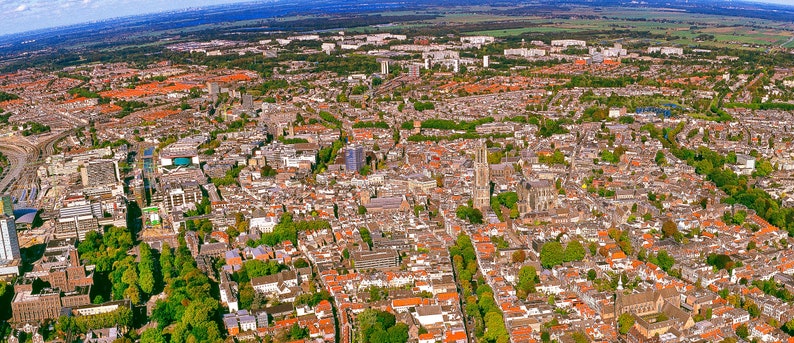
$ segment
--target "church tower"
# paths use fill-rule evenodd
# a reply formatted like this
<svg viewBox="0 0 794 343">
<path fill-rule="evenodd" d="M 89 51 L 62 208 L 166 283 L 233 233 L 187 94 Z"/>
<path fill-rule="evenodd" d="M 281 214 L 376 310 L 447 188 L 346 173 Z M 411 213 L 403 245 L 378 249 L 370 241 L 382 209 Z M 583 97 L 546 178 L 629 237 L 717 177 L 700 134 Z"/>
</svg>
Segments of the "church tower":
<svg viewBox="0 0 794 343">
<path fill-rule="evenodd" d="M 476 148 L 475 153 L 474 168 L 475 176 L 473 194 L 473 207 L 485 212 L 490 206 L 490 177 L 487 150 L 484 141 L 480 141 L 480 145 Z"/>
</svg>

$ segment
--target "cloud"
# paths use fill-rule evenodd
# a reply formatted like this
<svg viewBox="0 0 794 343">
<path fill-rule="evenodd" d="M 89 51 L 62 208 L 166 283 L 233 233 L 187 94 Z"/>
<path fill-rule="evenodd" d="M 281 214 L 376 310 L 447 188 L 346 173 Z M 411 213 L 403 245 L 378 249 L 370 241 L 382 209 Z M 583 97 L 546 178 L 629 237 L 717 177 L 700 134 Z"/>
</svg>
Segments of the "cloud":
<svg viewBox="0 0 794 343">
<path fill-rule="evenodd" d="M 0 36 L 27 31 L 51 27 L 76 24 L 112 18 L 174 10 L 191 7 L 213 5 L 238 2 L 248 0 L 98 0 L 0 0 Z"/>
</svg>

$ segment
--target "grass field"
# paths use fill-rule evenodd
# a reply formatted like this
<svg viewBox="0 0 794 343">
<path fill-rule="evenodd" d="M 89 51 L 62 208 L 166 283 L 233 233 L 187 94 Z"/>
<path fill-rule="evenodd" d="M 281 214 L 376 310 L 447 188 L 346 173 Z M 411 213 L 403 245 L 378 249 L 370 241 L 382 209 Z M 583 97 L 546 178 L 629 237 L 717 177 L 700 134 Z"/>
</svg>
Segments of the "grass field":
<svg viewBox="0 0 794 343">
<path fill-rule="evenodd" d="M 534 33 L 557 32 L 576 32 L 585 31 L 585 30 L 573 28 L 549 27 L 545 26 L 540 26 L 536 27 L 532 27 L 511 29 L 497 30 L 489 30 L 481 31 L 467 32 L 467 34 L 478 35 L 485 35 L 497 37 L 502 37 L 515 36 L 527 33 Z"/>
<path fill-rule="evenodd" d="M 669 11 L 644 11 L 632 9 L 606 9 L 600 13 L 610 18 L 596 20 L 544 18 L 527 18 L 523 20 L 514 17 L 480 16 L 492 22 L 507 21 L 514 22 L 518 21 L 525 22 L 529 27 L 519 28 L 471 31 L 466 34 L 489 35 L 497 37 L 504 37 L 535 33 L 558 32 L 570 32 L 581 33 L 595 31 L 618 30 L 627 30 L 646 31 L 653 34 L 680 37 L 670 42 L 683 45 L 696 45 L 708 47 L 740 47 L 744 44 L 772 47 L 794 47 L 794 24 L 764 20 L 712 15 L 699 15 Z M 700 35 L 712 35 L 714 40 L 696 40 Z M 461 19 L 466 17 L 457 15 L 456 19 Z"/>
<path fill-rule="evenodd" d="M 735 48 L 754 49 L 752 45 L 758 45 L 764 48 L 783 47 L 794 48 L 794 23 L 780 22 L 768 20 L 715 15 L 695 14 L 675 10 L 627 8 L 604 8 L 600 11 L 594 11 L 592 7 L 580 6 L 571 6 L 570 10 L 554 13 L 550 16 L 528 15 L 518 15 L 514 16 L 495 14 L 493 10 L 510 11 L 504 7 L 478 6 L 477 7 L 441 8 L 420 13 L 415 11 L 386 12 L 378 13 L 384 16 L 423 14 L 440 14 L 438 18 L 417 22 L 403 22 L 388 26 L 375 27 L 363 27 L 348 29 L 351 33 L 413 29 L 443 25 L 459 29 L 461 33 L 472 35 L 488 35 L 496 37 L 505 37 L 559 32 L 566 33 L 585 33 L 599 31 L 621 30 L 646 31 L 655 35 L 671 37 L 668 42 L 672 44 L 710 48 L 728 47 Z M 574 18 L 595 15 L 601 15 L 602 19 L 564 19 L 562 15 Z M 714 40 L 697 40 L 700 35 L 712 35 Z M 482 29 L 492 22 L 494 29 Z M 467 25 L 478 28 L 466 31 Z M 498 28 L 507 26 L 511 28 Z"/>
</svg>

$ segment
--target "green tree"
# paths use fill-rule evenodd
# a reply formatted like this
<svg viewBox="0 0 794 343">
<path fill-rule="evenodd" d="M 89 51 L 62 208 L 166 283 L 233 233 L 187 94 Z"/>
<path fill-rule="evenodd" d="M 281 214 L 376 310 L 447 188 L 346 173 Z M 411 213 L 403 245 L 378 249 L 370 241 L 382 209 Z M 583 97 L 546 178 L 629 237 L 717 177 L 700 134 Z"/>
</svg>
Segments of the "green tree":
<svg viewBox="0 0 794 343">
<path fill-rule="evenodd" d="M 574 241 L 569 242 L 565 248 L 564 253 L 564 262 L 578 261 L 582 261 L 586 253 L 585 249 L 581 243 L 577 240 L 572 240 Z"/>
<path fill-rule="evenodd" d="M 146 242 L 139 244 L 139 253 L 140 261 L 137 266 L 139 274 L 139 284 L 143 293 L 150 295 L 153 293 L 155 286 L 155 271 L 156 262 L 152 250 Z"/>
<path fill-rule="evenodd" d="M 167 283 L 174 275 L 174 258 L 171 247 L 168 243 L 163 243 L 161 255 L 159 260 L 163 278 Z"/>
<path fill-rule="evenodd" d="M 660 149 L 659 152 L 658 150 L 655 157 L 655 161 L 658 166 L 662 166 L 667 164 L 667 162 L 666 158 L 664 154 Z"/>
<path fill-rule="evenodd" d="M 746 325 L 747 324 L 742 324 L 738 326 L 735 331 L 736 335 L 745 340 L 746 340 L 749 335 L 749 331 Z"/>
<path fill-rule="evenodd" d="M 396 323 L 396 319 L 394 315 L 388 312 L 372 309 L 368 309 L 358 315 L 359 331 L 360 337 L 359 341 L 373 343 L 405 343 L 408 338 L 408 325 L 401 323 Z"/>
<path fill-rule="evenodd" d="M 595 256 L 597 254 L 598 246 L 595 242 L 590 242 L 588 245 L 588 249 L 590 252 L 591 256 Z"/>
<path fill-rule="evenodd" d="M 511 257 L 511 261 L 514 263 L 523 263 L 526 259 L 526 252 L 522 250 L 518 250 L 513 253 Z"/>
<path fill-rule="evenodd" d="M 753 303 L 755 302 L 750 301 L 750 302 L 745 303 L 745 308 L 748 312 L 749 313 L 751 318 L 757 318 L 761 315 L 761 311 L 757 304 Z"/>
<path fill-rule="evenodd" d="M 372 343 L 383 342 L 385 343 L 390 341 L 390 338 L 387 331 L 383 329 L 383 327 L 379 325 L 373 328 L 366 341 L 367 342 Z"/>
<path fill-rule="evenodd" d="M 363 227 L 359 228 L 359 233 L 362 239 L 368 246 L 371 249 L 374 243 L 373 242 L 370 231 L 366 227 Z"/>
<path fill-rule="evenodd" d="M 468 206 L 458 206 L 456 210 L 456 216 L 461 219 L 468 220 L 472 224 L 483 224 L 483 216 L 482 212 L 478 209 Z"/>
<path fill-rule="evenodd" d="M 535 291 L 535 285 L 537 281 L 538 276 L 535 268 L 531 266 L 524 266 L 519 269 L 518 278 L 517 289 L 524 294 L 531 293 Z"/>
<path fill-rule="evenodd" d="M 239 301 L 239 307 L 242 308 L 250 309 L 253 304 L 256 297 L 256 293 L 252 286 L 250 282 L 244 282 L 240 284 L 238 297 Z"/>
<path fill-rule="evenodd" d="M 589 337 L 585 334 L 577 331 L 572 334 L 572 338 L 574 341 L 574 343 L 589 343 L 590 341 Z"/>
<path fill-rule="evenodd" d="M 507 342 L 503 340 L 506 338 L 509 340 L 509 335 L 505 326 L 502 314 L 496 310 L 492 312 L 488 312 L 484 317 L 485 325 L 487 329 L 483 337 L 484 340 L 491 342 Z"/>
<path fill-rule="evenodd" d="M 783 328 L 783 329 L 786 333 L 790 334 L 794 333 L 794 318 L 792 319 L 791 319 L 787 322 L 785 324 Z"/>
<path fill-rule="evenodd" d="M 253 259 L 246 262 L 240 272 L 246 274 L 249 280 L 257 277 L 271 275 L 276 274 L 283 270 L 288 269 L 288 267 L 274 260 L 264 261 Z"/>
<path fill-rule="evenodd" d="M 666 238 L 671 237 L 675 238 L 679 236 L 680 234 L 677 227 L 675 223 L 669 220 L 668 220 L 663 223 L 662 228 L 663 237 Z"/>
<path fill-rule="evenodd" d="M 304 259 L 303 258 L 299 258 L 294 261 L 293 262 L 293 266 L 296 268 L 305 268 L 310 266 L 308 262 Z"/>
<path fill-rule="evenodd" d="M 675 259 L 671 256 L 668 254 L 666 250 L 660 250 L 656 257 L 656 261 L 660 268 L 666 272 L 669 272 L 675 263 Z"/>
<path fill-rule="evenodd" d="M 135 284 L 130 284 L 124 292 L 124 297 L 128 299 L 134 304 L 140 304 L 142 299 L 141 294 L 139 287 Z"/>
<path fill-rule="evenodd" d="M 403 323 L 397 323 L 387 330 L 389 338 L 389 343 L 406 343 L 409 338 L 408 331 L 408 326 Z"/>
<path fill-rule="evenodd" d="M 121 281 L 125 283 L 127 285 L 137 285 L 138 283 L 138 276 L 134 268 L 126 268 L 122 274 L 122 276 Z"/>
<path fill-rule="evenodd" d="M 541 263 L 543 267 L 548 269 L 554 266 L 562 264 L 564 260 L 564 250 L 561 244 L 555 241 L 551 241 L 546 243 L 542 246 L 540 255 Z"/>
<path fill-rule="evenodd" d="M 144 293 L 148 294 L 152 294 L 154 290 L 154 275 L 151 270 L 147 269 L 141 270 L 140 279 L 140 283 L 141 289 Z"/>
<path fill-rule="evenodd" d="M 149 328 L 144 331 L 141 336 L 141 343 L 166 343 L 167 341 L 160 330 L 156 328 Z"/>
<path fill-rule="evenodd" d="M 629 332 L 629 331 L 633 326 L 635 322 L 635 320 L 632 314 L 628 313 L 624 313 L 619 316 L 618 321 L 619 332 L 622 334 L 625 334 Z"/>
<path fill-rule="evenodd" d="M 294 323 L 292 327 L 290 328 L 289 335 L 290 339 L 295 340 L 300 340 L 308 337 L 309 336 L 309 332 L 307 328 L 301 327 L 298 323 Z"/>
</svg>

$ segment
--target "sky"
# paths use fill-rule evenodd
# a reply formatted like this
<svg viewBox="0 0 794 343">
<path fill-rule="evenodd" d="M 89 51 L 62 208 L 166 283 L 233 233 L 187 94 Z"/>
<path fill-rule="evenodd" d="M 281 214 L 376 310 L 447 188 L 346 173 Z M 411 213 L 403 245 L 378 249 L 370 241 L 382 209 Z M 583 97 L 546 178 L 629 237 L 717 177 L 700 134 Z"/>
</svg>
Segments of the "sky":
<svg viewBox="0 0 794 343">
<path fill-rule="evenodd" d="M 204 6 L 241 2 L 241 0 L 0 0 L 0 35 L 22 32 L 45 28 L 83 23 L 111 18 Z"/>
<path fill-rule="evenodd" d="M 769 3 L 785 5 L 794 5 L 794 0 L 753 0 L 751 1 L 758 2 Z"/>
<path fill-rule="evenodd" d="M 241 0 L 0 0 L 0 35 L 16 33 L 45 28 L 76 24 L 118 17 L 174 10 L 211 5 L 241 2 Z M 794 4 L 794 0 L 751 0 L 756 1 L 783 4 Z"/>
</svg>

